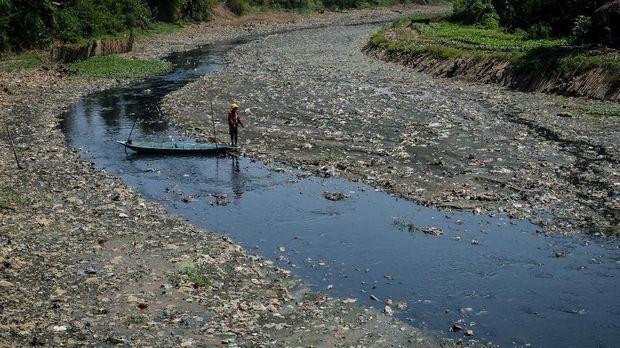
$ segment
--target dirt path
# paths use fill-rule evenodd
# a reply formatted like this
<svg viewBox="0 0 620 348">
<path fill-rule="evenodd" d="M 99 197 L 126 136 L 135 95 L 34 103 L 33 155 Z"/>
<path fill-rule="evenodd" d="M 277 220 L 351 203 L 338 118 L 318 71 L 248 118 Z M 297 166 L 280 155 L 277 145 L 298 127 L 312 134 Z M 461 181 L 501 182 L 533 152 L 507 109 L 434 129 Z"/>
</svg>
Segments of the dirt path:
<svg viewBox="0 0 620 348">
<path fill-rule="evenodd" d="M 223 118 L 230 100 L 237 99 L 249 125 L 242 132 L 245 152 L 261 160 L 287 162 L 319 175 L 337 175 L 362 180 L 376 187 L 426 204 L 493 214 L 497 212 L 529 219 L 544 227 L 545 231 L 618 234 L 620 215 L 620 176 L 619 155 L 620 131 L 613 118 L 586 117 L 577 110 L 581 100 L 508 91 L 500 88 L 431 77 L 394 64 L 385 63 L 366 56 L 362 51 L 370 36 L 380 28 L 380 24 L 344 25 L 272 35 L 242 46 L 228 55 L 229 66 L 222 72 L 187 86 L 168 97 L 166 108 L 175 122 L 197 137 L 207 139 L 210 135 L 209 117 L 197 101 L 212 97 L 220 116 L 219 133 L 228 133 Z"/>
<path fill-rule="evenodd" d="M 250 255 L 225 237 L 196 229 L 179 218 L 168 216 L 162 207 L 147 202 L 119 179 L 110 177 L 79 158 L 79 152 L 66 147 L 62 133 L 58 128 L 58 115 L 83 94 L 125 82 L 119 81 L 74 81 L 56 70 L 33 71 L 0 75 L 0 122 L 10 124 L 23 170 L 17 169 L 3 131 L 0 158 L 0 284 L 3 294 L 0 298 L 0 346 L 42 345 L 47 346 L 316 346 L 452 346 L 454 342 L 441 342 L 424 338 L 418 331 L 375 310 L 363 308 L 354 303 L 308 292 L 300 281 L 285 271 L 274 267 L 272 262 Z M 183 49 L 225 38 L 232 38 L 247 30 L 236 26 L 208 29 L 206 25 L 138 44 L 141 49 L 134 56 L 153 57 L 169 50 Z M 267 22 L 252 31 L 267 31 L 295 25 L 283 23 L 270 28 Z M 354 19 L 358 16 L 376 16 L 371 12 L 335 17 Z M 184 42 L 171 48 L 169 42 Z"/>
</svg>

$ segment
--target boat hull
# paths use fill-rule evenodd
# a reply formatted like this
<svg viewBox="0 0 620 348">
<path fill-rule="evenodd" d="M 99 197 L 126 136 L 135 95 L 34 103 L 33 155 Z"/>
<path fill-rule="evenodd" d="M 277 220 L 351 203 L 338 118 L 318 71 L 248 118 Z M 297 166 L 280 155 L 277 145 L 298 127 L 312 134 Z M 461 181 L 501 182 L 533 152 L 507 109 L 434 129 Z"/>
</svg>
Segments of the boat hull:
<svg viewBox="0 0 620 348">
<path fill-rule="evenodd" d="M 120 144 L 140 154 L 178 155 L 182 154 L 195 155 L 215 155 L 224 154 L 236 149 L 231 146 L 220 144 L 207 144 L 185 143 L 178 143 L 168 142 L 162 143 L 140 142 L 134 142 L 128 143 L 125 141 L 116 141 Z"/>
</svg>

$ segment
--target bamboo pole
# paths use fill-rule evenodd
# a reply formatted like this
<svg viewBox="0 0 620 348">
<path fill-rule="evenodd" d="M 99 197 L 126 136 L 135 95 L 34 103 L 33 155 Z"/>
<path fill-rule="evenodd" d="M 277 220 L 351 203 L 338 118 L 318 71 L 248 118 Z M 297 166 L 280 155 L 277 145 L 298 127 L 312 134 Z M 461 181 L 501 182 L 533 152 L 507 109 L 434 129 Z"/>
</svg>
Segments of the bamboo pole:
<svg viewBox="0 0 620 348">
<path fill-rule="evenodd" d="M 210 101 L 211 111 L 211 115 L 213 128 L 214 142 L 215 140 L 216 149 L 219 148 L 216 132 L 216 127 L 214 115 L 213 103 L 213 99 L 211 99 Z"/>
</svg>

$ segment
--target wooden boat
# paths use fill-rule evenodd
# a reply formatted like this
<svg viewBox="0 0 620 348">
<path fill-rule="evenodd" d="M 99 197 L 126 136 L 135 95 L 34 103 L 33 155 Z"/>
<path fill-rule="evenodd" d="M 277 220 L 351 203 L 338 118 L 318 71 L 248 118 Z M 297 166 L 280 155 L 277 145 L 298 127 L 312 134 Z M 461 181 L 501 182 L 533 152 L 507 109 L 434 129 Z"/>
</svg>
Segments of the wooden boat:
<svg viewBox="0 0 620 348">
<path fill-rule="evenodd" d="M 122 141 L 116 141 L 127 148 L 142 154 L 194 154 L 211 155 L 224 154 L 235 149 L 235 147 L 223 144 L 203 143 L 191 143 L 169 142 L 144 142 Z"/>
</svg>

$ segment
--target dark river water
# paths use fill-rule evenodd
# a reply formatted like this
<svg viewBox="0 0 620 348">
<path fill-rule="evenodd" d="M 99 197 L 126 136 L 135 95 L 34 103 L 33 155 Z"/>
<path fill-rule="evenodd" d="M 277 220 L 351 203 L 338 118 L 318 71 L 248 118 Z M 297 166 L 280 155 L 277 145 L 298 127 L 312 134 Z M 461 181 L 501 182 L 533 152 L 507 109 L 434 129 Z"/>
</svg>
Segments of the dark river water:
<svg viewBox="0 0 620 348">
<path fill-rule="evenodd" d="M 407 309 L 399 310 L 393 306 L 397 317 L 432 334 L 455 338 L 462 338 L 462 334 L 447 331 L 457 321 L 466 329 L 473 329 L 476 338 L 507 346 L 530 344 L 535 347 L 620 347 L 620 244 L 599 239 L 550 237 L 536 233 L 538 228 L 526 221 L 510 219 L 501 215 L 488 216 L 431 209 L 379 192 L 366 185 L 340 179 L 300 178 L 297 172 L 274 170 L 246 158 L 226 157 L 144 157 L 128 154 L 114 141 L 126 139 L 134 121 L 140 119 L 133 133 L 133 139 L 158 141 L 183 140 L 160 114 L 158 106 L 163 96 L 206 74 L 221 70 L 224 66 L 223 53 L 241 42 L 224 43 L 170 56 L 175 68 L 171 73 L 122 88 L 115 88 L 85 96 L 64 115 L 62 127 L 70 145 L 82 149 L 82 157 L 111 175 L 120 177 L 146 198 L 164 205 L 171 213 L 182 215 L 192 224 L 227 234 L 251 252 L 271 258 L 303 279 L 312 289 L 342 298 L 359 298 L 359 303 L 383 309 L 384 304 L 370 299 L 371 294 L 383 301 L 389 298 L 407 303 Z M 409 231 L 409 226 L 441 228 L 446 234 L 439 237 Z M 348 200 L 333 202 L 322 197 L 325 191 L 339 191 L 351 196 Z M 221 207 L 213 203 L 220 194 L 226 194 L 230 203 Z M 223 119 L 226 110 L 218 110 Z"/>
</svg>

